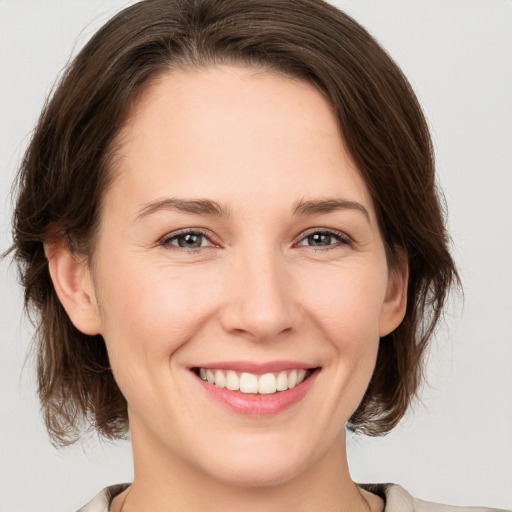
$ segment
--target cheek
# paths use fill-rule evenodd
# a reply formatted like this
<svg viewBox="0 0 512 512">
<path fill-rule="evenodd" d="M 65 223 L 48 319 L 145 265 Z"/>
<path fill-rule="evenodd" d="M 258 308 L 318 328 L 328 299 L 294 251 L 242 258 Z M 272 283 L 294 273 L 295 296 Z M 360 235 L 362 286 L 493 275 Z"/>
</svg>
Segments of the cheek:
<svg viewBox="0 0 512 512">
<path fill-rule="evenodd" d="M 322 360 L 327 362 L 323 374 L 330 391 L 323 399 L 321 411 L 318 416 L 330 430 L 324 437 L 329 440 L 350 418 L 361 402 L 374 370 L 379 343 L 379 318 L 385 296 L 387 281 L 387 269 L 381 262 L 356 262 L 352 260 L 345 263 L 316 269 L 303 275 L 301 281 L 300 296 L 308 306 L 313 335 L 319 335 L 318 349 L 322 354 Z"/>
<path fill-rule="evenodd" d="M 379 266 L 363 268 L 352 266 L 326 275 L 323 286 L 314 286 L 308 287 L 307 293 L 311 300 L 312 312 L 316 325 L 320 327 L 323 336 L 328 342 L 330 353 L 327 359 L 331 361 L 336 383 L 333 389 L 343 390 L 340 396 L 333 392 L 333 400 L 338 402 L 338 408 L 345 422 L 358 406 L 367 387 L 374 369 L 379 345 L 379 319 L 385 296 L 387 280 L 385 269 L 382 273 L 374 270 Z M 322 276 L 317 274 L 317 285 L 322 284 Z"/>
<path fill-rule="evenodd" d="M 160 368 L 164 371 L 169 369 L 169 358 L 193 337 L 212 313 L 216 301 L 213 292 L 214 288 L 205 278 L 204 273 L 199 272 L 195 273 L 158 266 L 131 264 L 119 265 L 110 267 L 113 271 L 102 275 L 100 294 L 102 333 L 106 341 L 112 366 L 117 376 L 124 371 L 153 373 Z"/>
<path fill-rule="evenodd" d="M 364 349 L 365 342 L 378 341 L 379 320 L 384 300 L 387 280 L 385 271 L 379 272 L 379 266 L 359 265 L 355 264 L 315 273 L 315 279 L 303 280 L 302 296 L 307 297 L 311 313 L 330 339 L 342 349 L 349 351 L 359 351 Z"/>
</svg>

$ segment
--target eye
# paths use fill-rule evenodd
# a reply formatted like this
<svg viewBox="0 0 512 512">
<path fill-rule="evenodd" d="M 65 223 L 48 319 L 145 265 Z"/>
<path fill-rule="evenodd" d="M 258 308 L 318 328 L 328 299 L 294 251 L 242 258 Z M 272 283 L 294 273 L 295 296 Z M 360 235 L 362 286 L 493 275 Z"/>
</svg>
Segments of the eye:
<svg viewBox="0 0 512 512">
<path fill-rule="evenodd" d="M 191 230 L 189 231 L 184 231 L 166 236 L 160 243 L 164 246 L 172 246 L 178 248 L 191 250 L 213 246 L 212 242 L 204 232 Z"/>
<path fill-rule="evenodd" d="M 346 245 L 350 244 L 350 240 L 348 236 L 341 232 L 328 230 L 317 230 L 309 233 L 299 241 L 298 246 L 306 246 L 316 248 L 332 248 L 341 244 Z"/>
</svg>

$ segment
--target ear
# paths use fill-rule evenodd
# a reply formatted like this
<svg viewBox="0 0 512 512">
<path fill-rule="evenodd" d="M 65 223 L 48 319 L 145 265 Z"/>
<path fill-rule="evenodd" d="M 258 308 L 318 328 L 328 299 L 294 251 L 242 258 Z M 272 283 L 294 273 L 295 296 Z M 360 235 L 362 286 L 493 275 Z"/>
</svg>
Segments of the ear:
<svg viewBox="0 0 512 512">
<path fill-rule="evenodd" d="M 388 283 L 384 302 L 379 320 L 379 336 L 382 337 L 388 335 L 399 326 L 405 316 L 407 303 L 407 295 L 409 271 L 408 258 L 405 250 L 399 250 L 398 257 L 399 261 L 397 267 L 389 270 Z"/>
<path fill-rule="evenodd" d="M 61 240 L 45 244 L 45 253 L 48 260 L 49 271 L 57 296 L 75 327 L 85 334 L 92 335 L 100 334 L 100 320 L 92 276 L 86 257 L 78 257 L 64 240 Z"/>
</svg>

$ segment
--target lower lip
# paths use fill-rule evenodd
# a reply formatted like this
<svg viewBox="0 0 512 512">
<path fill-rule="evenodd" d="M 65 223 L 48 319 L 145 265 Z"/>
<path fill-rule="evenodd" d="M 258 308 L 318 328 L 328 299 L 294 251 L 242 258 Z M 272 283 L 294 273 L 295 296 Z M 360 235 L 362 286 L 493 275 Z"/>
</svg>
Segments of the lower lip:
<svg viewBox="0 0 512 512">
<path fill-rule="evenodd" d="M 294 388 L 272 394 L 247 394 L 218 387 L 203 380 L 196 376 L 196 378 L 207 394 L 227 407 L 238 414 L 250 416 L 269 416 L 279 414 L 302 400 L 311 387 L 319 372 L 318 369 L 301 383 Z"/>
</svg>

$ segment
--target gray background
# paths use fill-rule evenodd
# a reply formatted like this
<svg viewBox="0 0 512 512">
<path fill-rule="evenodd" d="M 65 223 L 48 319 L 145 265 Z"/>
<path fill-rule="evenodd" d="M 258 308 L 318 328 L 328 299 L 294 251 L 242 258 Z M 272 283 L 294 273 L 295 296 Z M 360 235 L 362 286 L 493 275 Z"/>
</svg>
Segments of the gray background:
<svg viewBox="0 0 512 512">
<path fill-rule="evenodd" d="M 383 439 L 349 438 L 349 456 L 355 481 L 391 481 L 401 483 L 414 494 L 433 501 L 512 508 L 512 116 L 512 2 L 505 0 L 345 0 L 337 2 L 373 33 L 403 68 L 423 103 L 434 135 L 441 183 L 449 206 L 449 222 L 455 254 L 465 284 L 465 303 L 455 296 L 444 324 L 432 348 L 422 400 L 395 431 Z M 22 299 L 14 266 L 5 261 L 0 266 L 0 512 L 69 512 L 79 507 L 104 486 L 132 479 L 130 445 L 125 442 L 114 445 L 93 441 L 58 452 L 49 443 L 39 419 L 32 359 L 26 359 L 32 329 L 22 314 Z M 0 253 L 9 245 L 10 185 L 40 108 L 54 81 L 69 58 L 103 22 L 127 2 L 100 0 L 33 1 L 0 0 L 0 225 Z"/>
</svg>

